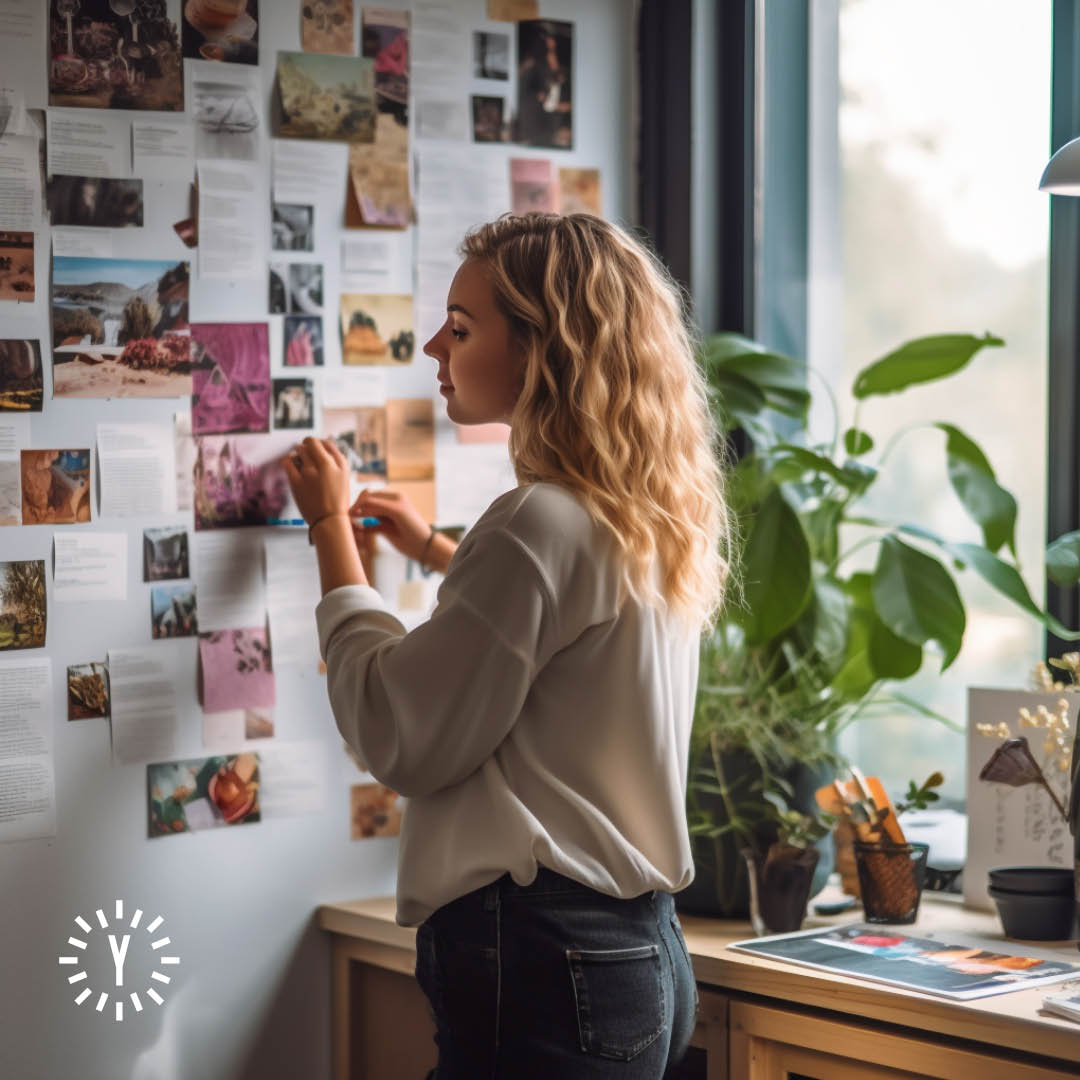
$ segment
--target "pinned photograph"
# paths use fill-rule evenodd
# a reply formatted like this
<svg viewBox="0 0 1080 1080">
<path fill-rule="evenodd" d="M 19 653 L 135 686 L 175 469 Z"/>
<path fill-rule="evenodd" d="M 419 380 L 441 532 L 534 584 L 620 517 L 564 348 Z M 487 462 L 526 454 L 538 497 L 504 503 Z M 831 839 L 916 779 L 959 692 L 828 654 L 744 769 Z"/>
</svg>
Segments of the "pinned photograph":
<svg viewBox="0 0 1080 1080">
<path fill-rule="evenodd" d="M 289 313 L 294 314 L 320 314 L 323 307 L 323 268 L 321 263 L 271 263 L 269 269 L 269 310 L 271 314 Z"/>
<path fill-rule="evenodd" d="M 168 18 L 168 5 L 162 0 L 54 0 L 49 5 L 49 105 L 165 111 L 182 111 L 184 102 L 179 31 L 176 22 Z"/>
<path fill-rule="evenodd" d="M 487 16 L 489 20 L 514 22 L 519 20 L 534 19 L 539 15 L 539 0 L 487 0 Z"/>
<path fill-rule="evenodd" d="M 279 51 L 276 74 L 276 104 L 278 108 L 278 122 L 274 134 L 280 137 L 311 138 L 347 141 L 372 142 L 375 136 L 375 77 L 373 60 L 363 57 Z"/>
<path fill-rule="evenodd" d="M 196 530 L 264 525 L 274 518 L 289 518 L 301 516 L 295 506 L 281 462 L 296 442 L 295 436 L 285 431 L 279 435 L 201 436 L 195 438 L 196 450 L 193 478 L 193 499 Z"/>
<path fill-rule="evenodd" d="M 603 203 L 600 173 L 597 168 L 576 168 L 560 167 L 558 171 L 559 183 L 560 213 L 566 214 L 578 212 L 586 212 L 599 217 L 603 217 Z"/>
<path fill-rule="evenodd" d="M 473 35 L 473 77 L 483 79 L 508 80 L 510 60 L 510 39 L 508 34 L 477 31 Z"/>
<path fill-rule="evenodd" d="M 151 590 L 151 602 L 152 636 L 154 640 L 169 638 L 195 636 L 198 632 L 195 584 L 190 581 L 176 584 L 154 586 Z"/>
<path fill-rule="evenodd" d="M 68 722 L 93 718 L 110 718 L 109 696 L 106 664 L 101 661 L 67 666 L 67 686 Z"/>
<path fill-rule="evenodd" d="M 192 430 L 194 435 L 223 434 L 234 432 L 259 433 L 269 431 L 270 395 L 270 366 L 267 324 L 263 323 L 196 323 L 191 326 L 191 345 L 194 364 L 192 398 Z"/>
<path fill-rule="evenodd" d="M 183 11 L 182 30 L 182 51 L 184 57 L 216 61 L 254 65 L 258 63 L 258 0 L 186 0 Z"/>
<path fill-rule="evenodd" d="M 182 579 L 190 577 L 188 533 L 184 526 L 165 526 L 143 530 L 143 580 L 148 582 L 152 581 Z"/>
<path fill-rule="evenodd" d="M 249 707 L 275 705 L 275 681 L 267 632 L 263 626 L 211 632 L 200 634 L 199 647 L 202 707 L 206 713 Z"/>
<path fill-rule="evenodd" d="M 192 103 L 191 110 L 195 124 L 196 157 L 252 161 L 257 158 L 261 90 L 257 68 L 228 66 L 200 61 L 188 61 Z"/>
<path fill-rule="evenodd" d="M 283 345 L 284 349 L 283 366 L 322 366 L 324 361 L 323 321 L 321 316 L 299 315 L 286 314 L 284 320 Z"/>
<path fill-rule="evenodd" d="M 320 0 L 314 3 L 301 4 L 301 35 L 302 47 L 305 52 L 350 55 L 355 54 L 354 37 L 354 12 L 352 0 Z"/>
<path fill-rule="evenodd" d="M 47 609 L 44 560 L 0 562 L 0 650 L 44 647 L 46 642 Z"/>
<path fill-rule="evenodd" d="M 385 8 L 366 8 L 362 9 L 361 44 L 360 54 L 374 61 L 374 83 L 376 107 L 380 113 L 391 114 L 403 128 L 408 122 L 409 64 L 409 38 L 410 16 L 408 11 Z"/>
<path fill-rule="evenodd" d="M 558 212 L 558 196 L 556 180 L 552 162 L 548 159 L 538 159 L 510 158 L 511 187 L 511 200 L 513 213 L 522 214 L 533 212 Z"/>
<path fill-rule="evenodd" d="M 376 144 L 352 144 L 349 149 L 349 185 L 347 193 L 345 224 L 347 228 L 370 226 L 405 228 L 412 219 L 412 202 L 410 190 L 407 129 L 396 130 L 396 122 L 384 120 Z"/>
<path fill-rule="evenodd" d="M 53 397 L 177 397 L 191 394 L 191 361 L 188 316 L 189 268 L 188 262 L 84 258 L 54 256 L 51 307 L 53 338 Z"/>
<path fill-rule="evenodd" d="M 386 404 L 388 465 L 388 478 L 391 483 L 419 480 L 435 480 L 435 448 L 434 403 L 430 397 L 389 399 Z"/>
<path fill-rule="evenodd" d="M 385 785 L 374 783 L 350 786 L 350 840 L 357 840 L 382 836 L 387 837 L 400 835 L 404 801 L 400 795 Z"/>
<path fill-rule="evenodd" d="M 309 379 L 275 378 L 273 382 L 274 404 L 274 427 L 280 429 L 309 429 L 313 428 L 314 412 L 314 396 L 313 381 Z"/>
<path fill-rule="evenodd" d="M 572 120 L 572 91 L 573 23 L 553 20 L 539 19 L 517 22 L 518 118 L 516 141 L 531 146 L 571 149 L 573 145 Z"/>
<path fill-rule="evenodd" d="M 340 319 L 342 339 L 342 362 L 351 365 L 404 365 L 412 362 L 415 348 L 415 334 L 413 328 L 413 297 L 406 294 L 342 294 L 340 298 Z"/>
<path fill-rule="evenodd" d="M 41 412 L 43 403 L 43 375 L 39 341 L 26 339 L 0 339 L 0 412 Z"/>
<path fill-rule="evenodd" d="M 310 205 L 281 203 L 274 202 L 272 206 L 272 250 L 292 251 L 314 251 L 314 207 Z"/>
<path fill-rule="evenodd" d="M 508 142 L 509 131 L 504 119 L 505 99 L 497 96 L 472 95 L 473 140 L 477 142 Z"/>
<path fill-rule="evenodd" d="M 359 406 L 347 408 L 324 408 L 322 414 L 322 429 L 324 436 L 334 440 L 349 462 L 354 486 L 361 487 L 369 481 L 385 481 L 387 476 L 387 423 L 385 406 Z"/>
<path fill-rule="evenodd" d="M 229 756 L 217 756 L 147 765 L 148 805 L 148 834 L 149 838 L 234 825 L 255 823 L 261 820 L 259 759 L 256 753 L 247 752 Z"/>
<path fill-rule="evenodd" d="M 47 182 L 46 195 L 51 224 L 55 226 L 73 226 L 103 228 L 142 227 L 144 223 L 143 194 L 143 181 L 139 179 L 124 179 L 54 175 Z"/>
<path fill-rule="evenodd" d="M 35 297 L 34 252 L 34 232 L 0 231 L 0 301 L 33 301 Z"/>
<path fill-rule="evenodd" d="M 23 525 L 90 522 L 90 449 L 53 450 L 22 450 L 20 455 Z"/>
</svg>

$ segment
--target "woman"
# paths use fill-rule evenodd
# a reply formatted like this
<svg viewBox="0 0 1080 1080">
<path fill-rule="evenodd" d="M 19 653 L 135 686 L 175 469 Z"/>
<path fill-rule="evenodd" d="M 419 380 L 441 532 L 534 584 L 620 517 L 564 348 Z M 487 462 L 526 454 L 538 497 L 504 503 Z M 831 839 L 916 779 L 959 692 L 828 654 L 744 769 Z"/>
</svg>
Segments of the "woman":
<svg viewBox="0 0 1080 1080">
<path fill-rule="evenodd" d="M 324 595 L 316 615 L 336 725 L 376 778 L 408 797 L 399 852 L 397 922 L 417 927 L 417 976 L 436 1022 L 437 1078 L 660 1077 L 684 1055 L 695 1021 L 696 991 L 672 896 L 694 876 L 683 803 L 700 634 L 719 611 L 727 572 L 727 522 L 715 434 L 676 288 L 653 257 L 626 232 L 589 214 L 503 216 L 467 235 L 448 298 L 446 322 L 427 344 L 450 418 L 461 425 L 505 421 L 518 486 L 495 500 L 458 546 L 431 529 L 402 496 L 388 491 L 365 492 L 349 507 L 347 467 L 335 445 L 308 438 L 285 467 L 317 549 Z M 407 634 L 366 579 L 350 514 L 379 516 L 379 531 L 399 550 L 445 573 L 431 618 Z"/>
</svg>

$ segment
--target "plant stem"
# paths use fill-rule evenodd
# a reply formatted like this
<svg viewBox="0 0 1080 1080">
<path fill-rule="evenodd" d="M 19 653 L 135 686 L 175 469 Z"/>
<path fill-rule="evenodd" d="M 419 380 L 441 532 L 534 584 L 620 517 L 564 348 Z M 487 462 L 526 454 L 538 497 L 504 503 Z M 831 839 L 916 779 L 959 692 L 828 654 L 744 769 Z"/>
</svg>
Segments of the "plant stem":
<svg viewBox="0 0 1080 1080">
<path fill-rule="evenodd" d="M 833 573 L 840 562 L 861 548 L 872 543 L 880 542 L 882 536 L 871 536 L 862 538 L 845 551 L 840 553 L 832 563 L 827 567 L 827 573 Z"/>
<path fill-rule="evenodd" d="M 729 820 L 736 831 L 743 835 L 744 839 L 748 843 L 752 843 L 752 838 L 739 820 L 736 807 L 731 798 L 726 778 L 721 763 L 717 735 L 714 731 L 710 737 L 710 751 L 719 784 L 721 795 Z"/>
<path fill-rule="evenodd" d="M 1041 776 L 1040 780 L 1043 786 L 1061 815 L 1063 820 L 1068 824 L 1068 815 L 1065 808 L 1045 778 L 1045 776 Z"/>
</svg>

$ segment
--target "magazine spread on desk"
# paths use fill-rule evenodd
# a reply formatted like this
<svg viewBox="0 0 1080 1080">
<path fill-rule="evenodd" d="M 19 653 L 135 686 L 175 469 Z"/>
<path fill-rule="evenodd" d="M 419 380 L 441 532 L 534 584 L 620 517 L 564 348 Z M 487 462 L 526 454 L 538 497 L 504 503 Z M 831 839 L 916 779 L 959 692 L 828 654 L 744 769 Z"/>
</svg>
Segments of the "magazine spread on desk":
<svg viewBox="0 0 1080 1080">
<path fill-rule="evenodd" d="M 1005 945 L 950 935 L 951 940 L 909 936 L 889 926 L 852 924 L 838 927 L 771 936 L 733 943 L 730 947 L 776 960 L 786 961 L 847 976 L 895 985 L 956 1000 L 967 1000 L 1080 977 L 1080 963 L 1067 963 L 1039 949 Z"/>
</svg>

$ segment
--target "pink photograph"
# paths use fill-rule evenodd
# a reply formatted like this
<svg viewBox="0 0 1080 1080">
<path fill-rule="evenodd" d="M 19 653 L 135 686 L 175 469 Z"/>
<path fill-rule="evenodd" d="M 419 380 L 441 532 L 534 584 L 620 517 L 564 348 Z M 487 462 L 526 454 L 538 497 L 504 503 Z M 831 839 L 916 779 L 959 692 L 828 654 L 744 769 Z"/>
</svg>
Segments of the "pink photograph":
<svg viewBox="0 0 1080 1080">
<path fill-rule="evenodd" d="M 292 498 L 281 460 L 297 442 L 296 434 L 288 431 L 273 435 L 195 436 L 196 454 L 192 478 L 195 525 L 197 531 L 219 528 L 273 524 L 276 519 L 299 518 L 300 514 Z"/>
<path fill-rule="evenodd" d="M 200 634 L 199 643 L 201 674 L 202 705 L 205 712 L 218 712 L 234 709 L 271 706 L 276 703 L 275 682 L 267 633 L 263 626 L 212 632 Z"/>
<path fill-rule="evenodd" d="M 221 434 L 234 432 L 259 433 L 268 432 L 271 394 L 268 331 L 266 323 L 196 323 L 191 326 L 191 345 L 194 364 L 192 402 L 192 427 L 194 435 Z"/>
</svg>

